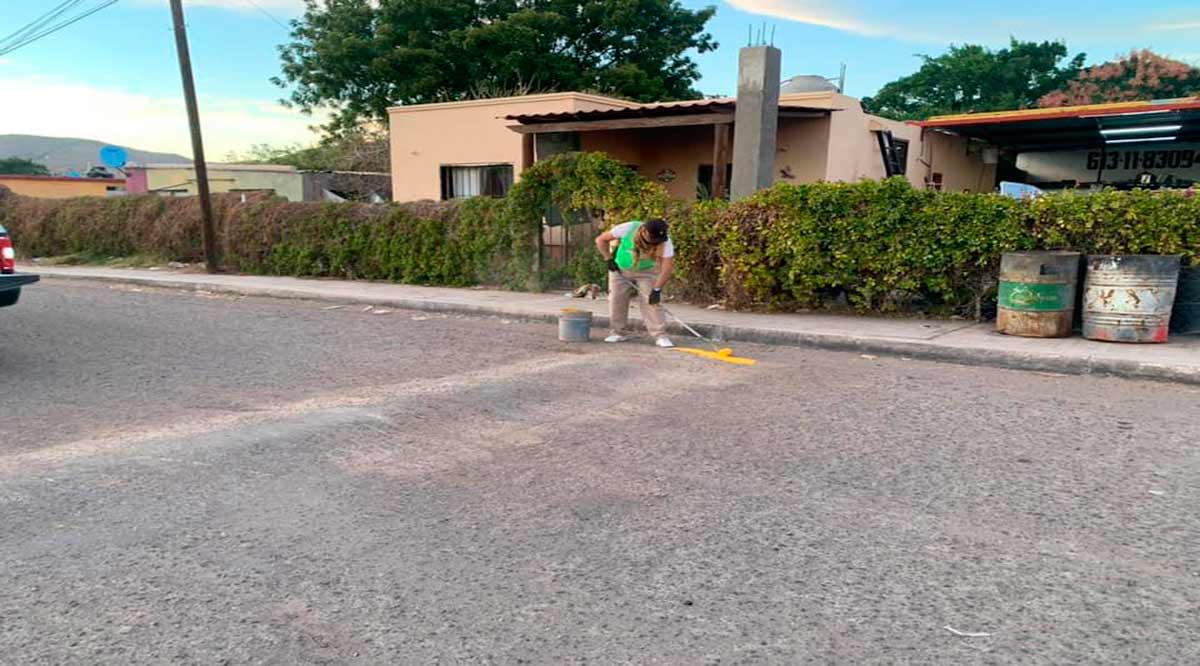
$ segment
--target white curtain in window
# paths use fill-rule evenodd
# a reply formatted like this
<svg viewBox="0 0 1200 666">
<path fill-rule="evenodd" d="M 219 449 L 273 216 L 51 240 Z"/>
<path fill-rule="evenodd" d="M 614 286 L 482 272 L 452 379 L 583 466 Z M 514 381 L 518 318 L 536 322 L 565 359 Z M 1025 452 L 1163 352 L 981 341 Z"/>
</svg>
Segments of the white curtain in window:
<svg viewBox="0 0 1200 666">
<path fill-rule="evenodd" d="M 481 195 L 483 193 L 484 167 L 454 167 L 452 171 L 453 185 L 453 195 L 457 198 L 463 198 Z"/>
</svg>

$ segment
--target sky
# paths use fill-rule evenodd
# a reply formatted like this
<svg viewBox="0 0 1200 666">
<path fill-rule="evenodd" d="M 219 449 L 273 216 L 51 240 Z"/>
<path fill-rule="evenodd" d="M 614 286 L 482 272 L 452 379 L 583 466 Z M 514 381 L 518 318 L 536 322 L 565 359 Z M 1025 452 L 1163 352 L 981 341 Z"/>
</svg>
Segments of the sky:
<svg viewBox="0 0 1200 666">
<path fill-rule="evenodd" d="M 695 57 L 703 75 L 697 87 L 707 94 L 731 94 L 735 90 L 737 49 L 747 43 L 748 29 L 774 31 L 774 44 L 782 49 L 784 75 L 811 74 L 835 77 L 842 62 L 847 65 L 847 94 L 860 97 L 874 93 L 880 86 L 920 67 L 919 54 L 940 54 L 951 42 L 1005 46 L 1010 35 L 1025 40 L 1064 39 L 1073 53 L 1084 51 L 1093 64 L 1140 47 L 1200 65 L 1200 2 L 1193 0 L 1054 2 L 1014 3 L 962 0 L 680 0 L 688 8 L 716 5 L 718 13 L 708 26 L 721 48 Z M 191 155 L 167 0 L 119 0 L 115 5 L 0 59 L 0 132 L 86 138 L 146 149 Z M 279 73 L 277 46 L 287 40 L 286 22 L 302 13 L 303 0 L 184 0 L 208 157 L 213 160 L 245 152 L 252 144 L 311 144 L 318 138 L 311 128 L 322 121 L 283 107 L 277 101 L 286 94 L 268 80 Z M 0 36 L 13 32 L 54 5 L 47 1 L 0 0 Z"/>
</svg>

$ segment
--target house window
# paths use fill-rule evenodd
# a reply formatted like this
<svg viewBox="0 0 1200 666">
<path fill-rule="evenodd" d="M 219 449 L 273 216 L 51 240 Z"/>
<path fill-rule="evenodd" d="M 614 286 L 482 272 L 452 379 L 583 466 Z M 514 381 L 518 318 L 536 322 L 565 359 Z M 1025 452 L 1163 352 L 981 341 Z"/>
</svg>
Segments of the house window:
<svg viewBox="0 0 1200 666">
<path fill-rule="evenodd" d="M 499 164 L 479 166 L 441 166 L 441 194 L 443 200 L 481 196 L 501 197 L 507 194 L 513 183 L 514 176 L 512 164 Z"/>
<path fill-rule="evenodd" d="M 892 177 L 906 174 L 909 140 L 895 138 L 892 131 L 880 130 L 876 132 L 881 154 L 885 176 Z"/>
<path fill-rule="evenodd" d="M 701 164 L 698 169 L 697 186 L 697 199 L 711 199 L 713 190 L 713 173 L 714 169 L 712 164 Z M 731 162 L 726 164 L 725 198 L 728 198 L 732 180 L 733 166 Z"/>
<path fill-rule="evenodd" d="M 894 150 L 898 167 L 898 171 L 896 175 L 906 175 L 907 163 L 910 140 L 893 138 Z"/>
</svg>

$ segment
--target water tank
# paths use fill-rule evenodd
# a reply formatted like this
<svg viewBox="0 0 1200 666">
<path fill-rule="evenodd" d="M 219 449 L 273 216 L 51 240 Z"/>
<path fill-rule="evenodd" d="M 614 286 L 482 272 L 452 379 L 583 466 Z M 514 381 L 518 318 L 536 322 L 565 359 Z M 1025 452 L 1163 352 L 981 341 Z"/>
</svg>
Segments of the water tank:
<svg viewBox="0 0 1200 666">
<path fill-rule="evenodd" d="M 801 75 L 789 78 L 781 83 L 780 92 L 781 95 L 801 93 L 837 91 L 837 86 L 824 77 L 813 75 Z"/>
</svg>

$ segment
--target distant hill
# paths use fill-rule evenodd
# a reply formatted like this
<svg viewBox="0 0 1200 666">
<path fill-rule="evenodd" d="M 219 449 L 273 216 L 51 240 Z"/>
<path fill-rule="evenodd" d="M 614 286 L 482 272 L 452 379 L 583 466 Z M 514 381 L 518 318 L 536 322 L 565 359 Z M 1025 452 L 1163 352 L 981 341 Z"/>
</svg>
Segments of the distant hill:
<svg viewBox="0 0 1200 666">
<path fill-rule="evenodd" d="M 45 165 L 53 171 L 74 170 L 84 171 L 89 165 L 100 165 L 99 150 L 109 144 L 94 140 L 10 134 L 0 136 L 0 158 L 15 157 L 26 158 Z M 139 150 L 122 146 L 128 152 L 128 161 L 136 163 L 190 163 L 190 159 L 180 155 Z"/>
</svg>

